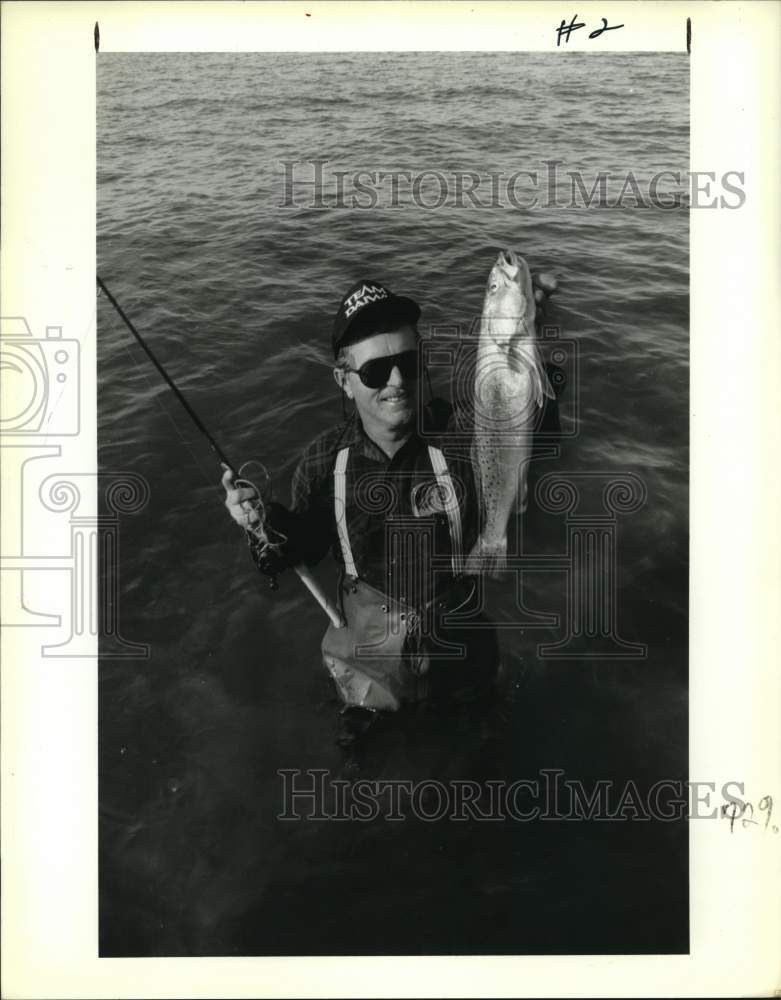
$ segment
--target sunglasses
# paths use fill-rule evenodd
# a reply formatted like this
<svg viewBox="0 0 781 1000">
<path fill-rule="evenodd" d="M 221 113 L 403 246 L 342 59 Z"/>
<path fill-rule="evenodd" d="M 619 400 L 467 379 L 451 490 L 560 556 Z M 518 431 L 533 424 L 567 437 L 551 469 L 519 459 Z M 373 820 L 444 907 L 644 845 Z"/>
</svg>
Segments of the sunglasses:
<svg viewBox="0 0 781 1000">
<path fill-rule="evenodd" d="M 420 377 L 418 350 L 409 350 L 401 353 L 370 359 L 357 369 L 345 366 L 344 371 L 357 373 L 361 381 L 367 388 L 377 389 L 386 385 L 394 368 L 398 368 L 403 380 L 416 380 Z"/>
</svg>

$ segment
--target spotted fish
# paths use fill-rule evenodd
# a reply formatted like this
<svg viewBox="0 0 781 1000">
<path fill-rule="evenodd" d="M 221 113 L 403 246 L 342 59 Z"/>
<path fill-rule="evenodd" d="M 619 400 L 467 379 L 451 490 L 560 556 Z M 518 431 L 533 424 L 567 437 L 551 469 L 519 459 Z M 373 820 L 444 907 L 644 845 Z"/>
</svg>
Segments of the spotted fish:
<svg viewBox="0 0 781 1000">
<path fill-rule="evenodd" d="M 511 250 L 500 252 L 490 272 L 484 300 L 475 367 L 474 394 L 475 417 L 472 456 L 478 479 L 482 511 L 480 534 L 467 560 L 467 571 L 495 574 L 506 566 L 508 520 L 520 493 L 522 509 L 525 509 L 527 475 L 532 446 L 532 436 L 545 396 L 554 397 L 535 340 L 535 303 L 530 272 L 526 261 Z"/>
</svg>

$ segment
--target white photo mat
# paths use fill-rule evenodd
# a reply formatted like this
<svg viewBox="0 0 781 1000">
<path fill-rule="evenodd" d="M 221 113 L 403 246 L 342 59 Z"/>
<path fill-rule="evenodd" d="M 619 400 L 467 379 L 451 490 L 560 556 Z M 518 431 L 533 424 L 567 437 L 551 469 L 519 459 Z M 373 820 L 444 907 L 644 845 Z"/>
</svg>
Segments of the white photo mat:
<svg viewBox="0 0 781 1000">
<path fill-rule="evenodd" d="M 780 577 L 779 566 L 781 340 L 779 336 L 779 166 L 781 83 L 777 47 L 781 24 L 779 4 L 607 3 L 568 7 L 551 3 L 266 3 L 7 3 L 2 7 L 2 316 L 24 316 L 37 336 L 53 325 L 79 344 L 82 369 L 79 434 L 56 439 L 64 472 L 96 473 L 95 294 L 95 21 L 100 22 L 101 52 L 136 51 L 484 50 L 557 51 L 555 28 L 563 18 L 625 25 L 599 39 L 600 51 L 686 51 L 686 17 L 691 19 L 691 170 L 745 173 L 746 202 L 739 210 L 691 211 L 691 535 L 690 780 L 744 782 L 749 798 L 781 797 L 778 742 Z M 64 661 L 42 658 L 35 629 L 5 628 L 2 636 L 3 850 L 3 981 L 7 997 L 516 996 L 766 995 L 778 988 L 780 836 L 730 833 L 727 823 L 691 822 L 691 955 L 681 956 L 99 959 L 97 953 L 97 655 Z M 3 454 L 3 553 L 13 552 L 15 527 L 22 515 L 44 550 L 61 551 L 68 539 L 48 536 L 50 520 L 11 487 L 15 456 Z M 55 569 L 27 583 L 40 607 L 64 586 Z M 570 50 L 586 44 L 573 35 Z"/>
</svg>

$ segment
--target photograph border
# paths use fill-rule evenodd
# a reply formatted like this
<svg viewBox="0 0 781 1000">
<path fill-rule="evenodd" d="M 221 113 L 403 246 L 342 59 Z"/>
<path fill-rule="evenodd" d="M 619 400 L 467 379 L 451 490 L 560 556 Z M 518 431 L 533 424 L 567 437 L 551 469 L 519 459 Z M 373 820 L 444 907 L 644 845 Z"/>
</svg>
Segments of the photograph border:
<svg viewBox="0 0 781 1000">
<path fill-rule="evenodd" d="M 684 51 L 691 37 L 691 170 L 744 173 L 746 200 L 739 210 L 691 210 L 691 376 L 690 779 L 702 782 L 742 781 L 748 799 L 781 795 L 778 755 L 779 691 L 779 526 L 781 475 L 771 456 L 778 454 L 781 345 L 779 340 L 778 133 L 781 75 L 774 48 L 781 24 L 778 4 L 583 3 L 576 14 L 590 24 L 606 16 L 624 28 L 599 37 L 599 51 Z M 97 645 L 65 660 L 45 657 L 39 628 L 16 627 L 4 617 L 2 641 L 3 858 L 3 991 L 8 997 L 515 996 L 761 995 L 779 988 L 776 951 L 781 934 L 779 843 L 772 833 L 697 821 L 690 822 L 691 952 L 689 956 L 594 956 L 98 959 L 97 950 Z M 95 76 L 94 23 L 100 23 L 100 52 L 125 51 L 400 51 L 405 50 L 558 51 L 556 27 L 575 12 L 550 3 L 200 4 L 14 3 L 2 5 L 2 316 L 24 318 L 34 338 L 77 341 L 81 370 L 77 397 L 78 433 L 45 434 L 34 447 L 5 440 L 2 469 L 3 557 L 21 559 L 21 523 L 37 545 L 32 557 L 55 560 L 70 541 L 14 482 L 22 451 L 56 457 L 62 476 L 78 477 L 86 516 L 96 513 Z M 35 609 L 51 606 L 65 576 L 53 566 L 49 574 L 27 573 L 24 594 Z M 584 47 L 573 35 L 571 51 Z"/>
</svg>

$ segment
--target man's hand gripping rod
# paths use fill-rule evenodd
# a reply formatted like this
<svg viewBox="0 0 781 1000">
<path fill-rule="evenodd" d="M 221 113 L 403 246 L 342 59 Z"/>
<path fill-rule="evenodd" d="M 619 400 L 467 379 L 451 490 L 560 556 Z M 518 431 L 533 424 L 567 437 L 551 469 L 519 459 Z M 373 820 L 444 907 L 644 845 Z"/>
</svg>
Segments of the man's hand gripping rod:
<svg viewBox="0 0 781 1000">
<path fill-rule="evenodd" d="M 223 459 L 223 464 L 234 475 L 234 485 L 251 488 L 255 494 L 255 498 L 244 502 L 250 504 L 250 508 L 258 514 L 259 520 L 253 527 L 245 526 L 248 537 L 253 536 L 258 542 L 259 556 L 268 551 L 278 554 L 287 540 L 286 536 L 268 524 L 266 508 L 263 496 L 263 489 L 249 477 L 251 466 L 257 466 L 265 484 L 270 480 L 262 462 L 249 462 L 244 464 L 237 473 L 233 467 Z M 345 623 L 340 613 L 324 592 L 304 562 L 293 566 L 299 577 L 325 611 L 335 628 L 343 627 Z M 277 589 L 276 575 L 270 575 L 270 589 Z"/>
<path fill-rule="evenodd" d="M 230 461 L 151 350 L 100 277 L 96 276 L 97 284 L 147 355 L 152 363 L 169 386 L 193 422 L 206 439 L 223 464 L 237 477 L 235 466 Z M 339 629 L 345 624 L 339 611 L 325 593 L 308 568 L 304 564 L 294 566 L 296 573 L 326 613 L 334 626 Z M 278 547 L 285 539 L 277 533 L 273 533 L 277 538 L 270 538 L 261 513 L 261 521 L 251 533 L 255 535 L 265 547 Z M 262 500 L 257 489 L 259 505 L 262 505 Z M 276 582 L 272 577 L 272 587 Z"/>
</svg>

